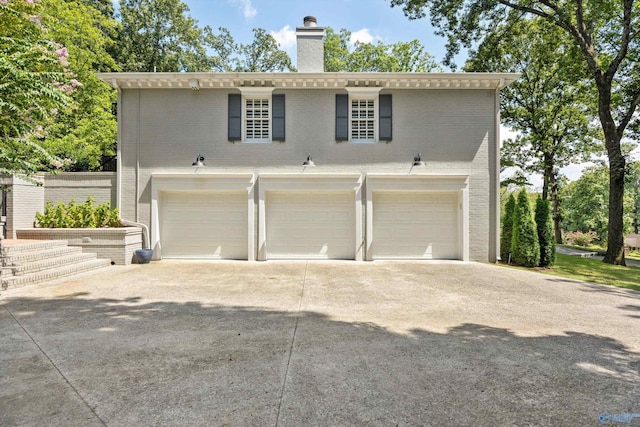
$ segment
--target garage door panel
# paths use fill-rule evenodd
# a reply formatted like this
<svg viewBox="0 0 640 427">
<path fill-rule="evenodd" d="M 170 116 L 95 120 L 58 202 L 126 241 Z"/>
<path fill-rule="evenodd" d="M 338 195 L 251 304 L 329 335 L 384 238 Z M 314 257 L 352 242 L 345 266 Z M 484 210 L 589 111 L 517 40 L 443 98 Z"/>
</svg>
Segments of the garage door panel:
<svg viewBox="0 0 640 427">
<path fill-rule="evenodd" d="M 163 257 L 172 258 L 238 259 L 247 259 L 248 228 L 247 223 L 248 210 L 246 193 L 210 192 L 165 192 L 163 196 L 160 217 L 160 231 Z"/>
<path fill-rule="evenodd" d="M 391 259 L 395 258 L 416 259 L 459 259 L 458 236 L 458 197 L 455 193 L 397 192 L 373 192 L 373 222 L 372 259 Z"/>
<path fill-rule="evenodd" d="M 311 192 L 268 192 L 266 198 L 266 237 L 267 259 L 355 259 L 355 211 L 353 193 L 345 192 L 327 192 L 313 191 Z"/>
</svg>

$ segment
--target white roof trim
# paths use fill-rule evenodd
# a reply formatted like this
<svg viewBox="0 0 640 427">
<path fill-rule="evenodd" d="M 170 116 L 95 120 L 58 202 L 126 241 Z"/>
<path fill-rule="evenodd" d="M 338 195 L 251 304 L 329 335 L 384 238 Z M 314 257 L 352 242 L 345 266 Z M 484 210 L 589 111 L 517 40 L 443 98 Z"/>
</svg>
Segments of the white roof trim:
<svg viewBox="0 0 640 427">
<path fill-rule="evenodd" d="M 244 96 L 255 97 L 270 97 L 275 87 L 247 87 L 243 86 L 238 88 Z"/>
<path fill-rule="evenodd" d="M 197 79 L 201 90 L 225 88 L 270 88 L 319 89 L 326 88 L 341 89 L 350 88 L 411 89 L 440 89 L 444 88 L 463 89 L 499 89 L 502 81 L 506 86 L 521 77 L 519 73 L 300 73 L 296 72 L 286 73 L 98 73 L 97 76 L 114 87 L 126 89 L 189 88 L 189 80 Z"/>
</svg>

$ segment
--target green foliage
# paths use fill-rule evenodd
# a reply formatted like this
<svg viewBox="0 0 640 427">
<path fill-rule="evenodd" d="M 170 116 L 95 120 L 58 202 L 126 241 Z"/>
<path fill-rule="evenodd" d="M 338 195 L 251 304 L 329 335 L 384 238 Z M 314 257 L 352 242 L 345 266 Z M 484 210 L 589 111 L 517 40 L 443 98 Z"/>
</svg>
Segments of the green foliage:
<svg viewBox="0 0 640 427">
<path fill-rule="evenodd" d="M 504 207 L 504 213 L 502 223 L 502 230 L 500 242 L 500 255 L 503 262 L 508 262 L 511 250 L 513 231 L 513 226 L 516 203 L 515 196 L 511 192 Z"/>
<path fill-rule="evenodd" d="M 540 250 L 536 228 L 532 215 L 528 197 L 525 189 L 522 189 L 518 195 L 514 215 L 511 250 L 512 252 L 512 261 L 519 265 L 530 267 L 538 266 L 540 258 Z"/>
<path fill-rule="evenodd" d="M 522 74 L 519 80 L 501 90 L 501 118 L 505 125 L 518 133 L 518 137 L 504 141 L 501 151 L 503 164 L 515 167 L 517 172 L 543 174 L 543 198 L 547 198 L 550 188 L 555 182 L 558 169 L 573 163 L 587 161 L 592 153 L 604 150 L 592 125 L 595 118 L 594 97 L 588 84 L 588 72 L 584 63 L 571 46 L 569 37 L 559 28 L 540 18 L 512 22 L 505 22 L 488 34 L 466 63 L 464 71 L 485 72 L 518 72 Z"/>
<path fill-rule="evenodd" d="M 271 35 L 261 28 L 253 29 L 254 39 L 251 44 L 240 44 L 238 48 L 240 59 L 236 60 L 237 65 L 235 71 L 246 72 L 266 72 L 295 71 L 295 70 L 287 53 L 279 49 L 277 42 Z"/>
<path fill-rule="evenodd" d="M 562 212 L 563 219 L 562 224 L 564 229 L 570 232 L 575 231 L 587 232 L 592 231 L 597 233 L 597 240 L 607 241 L 609 192 L 609 168 L 603 164 L 586 167 L 580 178 L 563 187 L 560 194 L 563 201 Z M 628 179 L 625 185 L 625 203 L 626 208 L 623 215 L 624 233 L 631 232 L 634 216 L 634 206 L 638 189 L 637 179 Z M 629 170 L 633 170 L 637 166 L 633 163 L 627 166 Z"/>
<path fill-rule="evenodd" d="M 585 169 L 582 175 L 578 180 L 571 182 L 562 189 L 561 196 L 563 203 L 563 228 L 568 231 L 576 231 L 587 232 L 592 230 L 596 232 L 600 240 L 606 240 L 607 232 L 609 187 L 608 178 L 608 168 L 601 166 L 593 166 Z"/>
<path fill-rule="evenodd" d="M 332 28 L 327 27 L 324 41 L 325 71 L 330 72 L 425 72 L 442 71 L 432 56 L 426 52 L 424 48 L 418 40 L 407 42 L 399 42 L 387 45 L 379 41 L 375 43 L 364 43 L 357 41 L 351 45 L 351 32 L 342 28 L 338 34 Z"/>
<path fill-rule="evenodd" d="M 578 231 L 572 232 L 567 232 L 564 237 L 565 242 L 569 245 L 584 247 L 591 247 L 592 244 L 598 237 L 597 233 L 593 231 L 589 231 L 585 233 Z"/>
<path fill-rule="evenodd" d="M 535 220 L 540 251 L 539 267 L 548 267 L 554 264 L 555 260 L 555 248 L 553 224 L 551 213 L 550 205 L 549 201 L 544 200 L 540 197 L 536 198 L 535 213 Z"/>
<path fill-rule="evenodd" d="M 36 212 L 36 223 L 38 227 L 47 228 L 91 228 L 114 227 L 122 227 L 117 209 L 111 209 L 110 203 L 106 202 L 96 206 L 94 204 L 94 199 L 90 196 L 86 202 L 82 204 L 77 204 L 73 199 L 67 204 L 60 202 L 56 205 L 49 201 L 45 205 L 44 213 Z"/>
<path fill-rule="evenodd" d="M 116 36 L 117 22 L 94 7 L 92 3 L 108 12 L 108 6 L 99 2 L 72 0 L 61 2 L 57 0 L 41 0 L 45 17 L 50 29 L 48 34 L 52 39 L 66 47 L 69 53 L 69 70 L 73 72 L 78 82 L 76 88 L 71 94 L 75 102 L 75 109 L 60 112 L 55 123 L 47 128 L 47 134 L 43 144 L 49 152 L 60 158 L 71 159 L 61 167 L 69 171 L 84 171 L 99 170 L 102 156 L 112 156 L 116 155 L 117 126 L 115 117 L 111 112 L 111 104 L 116 101 L 116 92 L 96 77 L 96 71 L 111 71 L 117 67 L 109 52 L 113 45 L 113 40 Z"/>
<path fill-rule="evenodd" d="M 40 145 L 40 140 L 45 134 L 45 126 L 53 120 L 56 110 L 61 110 L 71 105 L 72 101 L 68 94 L 73 88 L 68 84 L 71 76 L 66 72 L 65 49 L 48 38 L 46 27 L 39 22 L 39 14 L 42 10 L 38 3 L 30 4 L 23 1 L 0 2 L 0 173 L 30 176 L 41 167 L 38 159 L 44 159 L 47 164 L 55 159 Z"/>
<path fill-rule="evenodd" d="M 130 72 L 155 72 L 204 71 L 207 67 L 207 61 L 206 50 L 203 44 L 203 31 L 197 26 L 197 21 L 188 14 L 189 10 L 188 6 L 180 0 L 120 0 L 120 12 L 121 30 L 118 35 L 117 46 L 117 61 L 123 71 Z"/>
</svg>

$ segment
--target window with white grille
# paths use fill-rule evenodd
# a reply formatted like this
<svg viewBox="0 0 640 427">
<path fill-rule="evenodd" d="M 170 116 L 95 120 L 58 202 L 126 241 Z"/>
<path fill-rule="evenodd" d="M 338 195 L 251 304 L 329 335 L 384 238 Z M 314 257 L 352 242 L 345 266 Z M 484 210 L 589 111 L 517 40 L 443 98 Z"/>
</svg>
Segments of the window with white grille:
<svg viewBox="0 0 640 427">
<path fill-rule="evenodd" d="M 270 115 L 269 98 L 245 98 L 245 140 L 249 142 L 270 142 Z"/>
<path fill-rule="evenodd" d="M 351 140 L 355 142 L 375 142 L 376 136 L 375 132 L 376 126 L 375 101 L 374 99 L 351 99 Z"/>
</svg>

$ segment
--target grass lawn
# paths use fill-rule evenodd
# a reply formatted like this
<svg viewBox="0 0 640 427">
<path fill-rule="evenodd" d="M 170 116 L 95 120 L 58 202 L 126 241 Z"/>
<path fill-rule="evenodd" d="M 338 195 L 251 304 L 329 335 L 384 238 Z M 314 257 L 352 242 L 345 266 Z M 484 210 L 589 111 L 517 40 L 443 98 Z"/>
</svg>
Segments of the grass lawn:
<svg viewBox="0 0 640 427">
<path fill-rule="evenodd" d="M 556 263 L 552 268 L 538 271 L 547 274 L 551 274 L 568 278 L 596 283 L 616 286 L 640 291 L 640 268 L 617 266 L 607 264 L 601 261 L 582 257 L 557 254 Z"/>
</svg>

